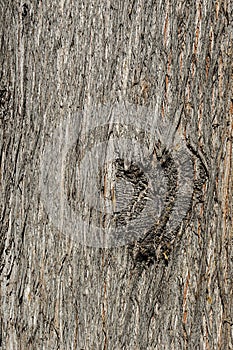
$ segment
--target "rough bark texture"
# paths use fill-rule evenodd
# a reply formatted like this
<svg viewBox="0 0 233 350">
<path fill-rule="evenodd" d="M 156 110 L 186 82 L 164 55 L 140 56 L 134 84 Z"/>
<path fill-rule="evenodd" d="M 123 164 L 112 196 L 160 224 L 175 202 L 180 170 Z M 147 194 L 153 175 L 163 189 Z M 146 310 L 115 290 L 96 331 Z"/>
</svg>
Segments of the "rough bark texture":
<svg viewBox="0 0 233 350">
<path fill-rule="evenodd" d="M 187 1 L 95 0 L 37 1 L 1 0 L 0 41 L 1 45 L 0 68 L 0 199 L 1 343 L 2 349 L 189 349 L 233 349 L 233 239 L 232 216 L 232 116 L 233 110 L 232 89 L 232 20 L 232 1 Z M 183 137 L 192 157 L 194 165 L 194 191 L 191 206 L 177 234 L 172 237 L 172 245 L 156 259 L 148 253 L 146 259 L 139 248 L 135 264 L 134 248 L 128 245 L 101 249 L 79 243 L 56 228 L 46 211 L 39 189 L 41 162 L 48 141 L 52 140 L 54 131 L 68 115 L 78 113 L 89 106 L 97 110 L 101 106 L 113 106 L 121 102 L 139 108 L 157 109 L 161 118 L 166 118 Z M 81 128 L 88 124 L 88 116 L 84 114 Z M 75 162 L 70 160 L 69 169 L 75 168 Z"/>
</svg>

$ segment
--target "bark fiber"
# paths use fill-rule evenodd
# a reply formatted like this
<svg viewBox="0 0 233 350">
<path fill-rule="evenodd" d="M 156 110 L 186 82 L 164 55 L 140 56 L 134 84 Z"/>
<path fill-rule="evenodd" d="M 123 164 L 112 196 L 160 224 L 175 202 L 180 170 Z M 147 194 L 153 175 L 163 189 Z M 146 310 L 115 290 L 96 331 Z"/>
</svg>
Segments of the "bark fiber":
<svg viewBox="0 0 233 350">
<path fill-rule="evenodd" d="M 223 350 L 233 349 L 233 263 L 232 178 L 233 50 L 232 1 L 222 0 L 211 1 L 110 0 L 8 1 L 0 0 L 0 177 L 0 268 L 1 276 L 0 299 L 0 343 L 2 349 L 105 349 L 176 350 L 180 349 Z M 81 244 L 64 234 L 53 225 L 44 207 L 39 188 L 42 157 L 47 143 L 52 140 L 54 130 L 71 114 L 80 113 L 90 105 L 92 109 L 123 104 L 152 110 L 156 108 L 161 118 L 165 118 L 184 139 L 194 162 L 194 191 L 191 206 L 168 252 L 163 252 L 163 258 L 149 262 L 138 259 L 136 266 L 130 246 L 98 249 Z M 80 127 L 85 128 L 89 122 L 85 113 Z M 75 169 L 75 161 L 70 160 L 69 169 Z"/>
</svg>

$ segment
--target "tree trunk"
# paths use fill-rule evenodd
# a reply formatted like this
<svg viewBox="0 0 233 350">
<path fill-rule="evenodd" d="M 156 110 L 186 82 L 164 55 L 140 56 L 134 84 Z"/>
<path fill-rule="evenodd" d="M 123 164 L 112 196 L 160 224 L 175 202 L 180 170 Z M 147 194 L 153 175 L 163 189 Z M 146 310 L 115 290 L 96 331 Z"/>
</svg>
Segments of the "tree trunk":
<svg viewBox="0 0 233 350">
<path fill-rule="evenodd" d="M 11 0 L 1 3 L 0 157 L 1 299 L 1 349 L 175 349 L 233 349 L 233 315 L 232 138 L 233 87 L 232 80 L 232 3 L 228 1 L 125 1 L 30 1 Z"/>
</svg>

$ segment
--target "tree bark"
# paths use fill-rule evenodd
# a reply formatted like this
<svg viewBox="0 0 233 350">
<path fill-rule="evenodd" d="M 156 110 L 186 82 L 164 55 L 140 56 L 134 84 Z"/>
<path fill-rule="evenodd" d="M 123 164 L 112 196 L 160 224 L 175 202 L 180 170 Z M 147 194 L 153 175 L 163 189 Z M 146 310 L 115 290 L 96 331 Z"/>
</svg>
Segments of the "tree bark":
<svg viewBox="0 0 233 350">
<path fill-rule="evenodd" d="M 0 155 L 1 301 L 1 349 L 223 349 L 233 349 L 233 243 L 232 206 L 232 117 L 233 110 L 232 57 L 232 1 L 222 1 L 121 1 L 30 1 L 11 0 L 1 3 Z M 152 169 L 162 195 L 157 196 L 161 212 L 149 230 L 146 216 L 149 210 L 150 179 L 147 175 L 148 164 L 141 154 L 134 163 L 128 154 L 137 150 L 134 139 L 149 152 L 148 159 L 159 166 Z M 109 163 L 103 149 L 98 150 L 97 144 L 110 150 L 112 139 L 117 139 L 119 148 L 125 146 L 124 153 L 114 160 L 115 174 L 109 172 Z M 108 232 L 106 224 L 116 225 L 118 235 L 97 240 L 93 227 L 97 227 L 99 233 Z M 75 225 L 64 216 L 65 202 L 80 219 Z M 101 206 L 104 201 L 120 208 L 112 214 L 106 214 Z M 177 185 L 182 174 L 190 188 L 177 191 Z M 118 178 L 118 197 L 114 197 L 112 184 Z M 95 148 L 100 152 L 100 169 L 94 169 L 99 160 L 93 154 Z M 98 198 L 92 190 L 96 183 L 100 194 Z M 184 163 L 190 166 L 189 170 L 181 170 Z M 132 222 L 134 227 L 130 231 L 127 225 Z M 92 157 L 89 169 L 88 153 Z M 119 198 L 128 205 L 119 203 Z"/>
</svg>

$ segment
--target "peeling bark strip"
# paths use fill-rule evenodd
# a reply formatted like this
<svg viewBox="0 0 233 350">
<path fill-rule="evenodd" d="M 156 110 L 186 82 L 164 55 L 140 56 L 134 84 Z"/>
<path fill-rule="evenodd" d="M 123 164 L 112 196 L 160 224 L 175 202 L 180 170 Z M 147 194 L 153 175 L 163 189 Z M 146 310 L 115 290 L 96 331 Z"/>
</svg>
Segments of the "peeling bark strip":
<svg viewBox="0 0 233 350">
<path fill-rule="evenodd" d="M 232 0 L 198 1 L 118 0 L 100 1 L 78 0 L 42 1 L 0 0 L 0 271 L 1 275 L 0 298 L 0 349 L 115 349 L 175 350 L 179 349 L 224 350 L 233 348 L 233 279 L 232 200 L 233 196 L 232 169 L 232 118 L 233 108 L 232 59 L 233 51 Z M 114 219 L 118 232 L 107 240 L 103 234 L 110 226 L 114 227 Z M 113 153 L 114 146 L 121 151 Z"/>
</svg>

